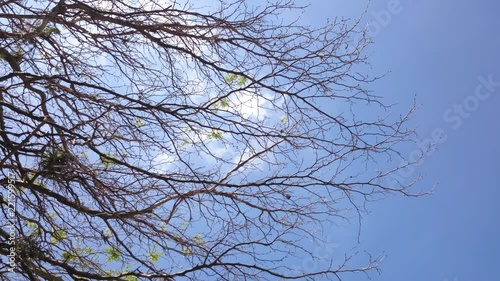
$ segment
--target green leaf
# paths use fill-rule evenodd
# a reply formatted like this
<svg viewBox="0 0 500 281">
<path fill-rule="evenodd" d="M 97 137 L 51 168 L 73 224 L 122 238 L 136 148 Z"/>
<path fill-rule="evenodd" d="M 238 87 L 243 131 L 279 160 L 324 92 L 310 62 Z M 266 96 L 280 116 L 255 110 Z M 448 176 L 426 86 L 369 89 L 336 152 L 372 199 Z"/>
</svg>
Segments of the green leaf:
<svg viewBox="0 0 500 281">
<path fill-rule="evenodd" d="M 214 108 L 210 110 L 214 113 L 215 114 L 216 114 L 220 108 L 227 108 L 229 106 L 228 99 L 226 98 L 222 98 L 222 99 L 214 104 Z"/>
<path fill-rule="evenodd" d="M 110 160 L 116 158 L 117 155 L 116 154 L 104 153 L 104 156 L 101 156 L 100 159 L 103 164 L 106 168 L 108 168 L 115 164 L 113 160 Z"/>
<path fill-rule="evenodd" d="M 284 123 L 287 121 L 287 117 L 284 115 L 283 114 L 280 118 L 280 120 L 283 124 Z"/>
<path fill-rule="evenodd" d="M 193 240 L 198 244 L 203 247 L 205 246 L 205 242 L 202 240 L 202 236 L 201 234 L 197 234 L 197 235 L 193 237 Z"/>
<path fill-rule="evenodd" d="M 28 221 L 27 220 L 26 225 L 32 230 L 34 230 L 38 229 L 38 225 L 35 223 Z"/>
<path fill-rule="evenodd" d="M 63 239 L 67 237 L 66 232 L 63 230 L 57 230 L 53 232 L 51 239 L 52 244 L 59 244 L 57 243 L 63 240 Z"/>
<path fill-rule="evenodd" d="M 108 238 L 112 236 L 113 233 L 112 233 L 111 229 L 107 228 L 106 229 L 104 235 L 104 236 Z"/>
<path fill-rule="evenodd" d="M 227 84 L 231 84 L 237 79 L 237 75 L 231 73 L 227 75 L 224 79 Z"/>
<path fill-rule="evenodd" d="M 46 28 L 45 28 L 44 32 L 46 35 L 57 34 L 61 34 L 60 30 L 58 28 L 54 27 L 48 27 Z"/>
<path fill-rule="evenodd" d="M 82 250 L 83 253 L 88 255 L 93 254 L 95 253 L 93 249 L 89 247 L 87 247 Z"/>
<path fill-rule="evenodd" d="M 39 237 L 41 234 L 41 230 L 36 223 L 35 223 L 28 221 L 27 220 L 26 225 L 27 227 L 31 229 L 30 234 L 31 236 L 35 236 Z"/>
<path fill-rule="evenodd" d="M 157 251 L 156 249 L 152 249 L 147 255 L 148 259 L 154 263 L 158 262 L 163 252 L 161 251 Z"/>
<path fill-rule="evenodd" d="M 145 125 L 144 121 L 140 118 L 136 118 L 134 122 L 134 126 L 138 128 L 140 128 L 144 126 L 145 126 Z"/>
<path fill-rule="evenodd" d="M 181 146 L 185 146 L 189 145 L 193 143 L 189 138 L 185 137 L 184 137 L 181 143 Z"/>
<path fill-rule="evenodd" d="M 124 277 L 124 280 L 129 281 L 137 281 L 139 280 L 138 277 L 132 275 L 128 275 Z M 121 274 L 122 275 L 128 274 L 130 272 L 127 270 L 123 270 Z M 126 266 L 129 267 L 129 266 L 130 265 Z"/>
<path fill-rule="evenodd" d="M 221 140 L 222 138 L 222 132 L 221 132 L 217 130 L 212 130 L 212 131 L 207 137 L 208 139 L 212 139 Z"/>
<path fill-rule="evenodd" d="M 61 256 L 62 261 L 65 262 L 69 262 L 67 261 L 71 262 L 75 261 L 77 258 L 77 256 L 73 254 L 66 251 L 64 251 Z"/>
<path fill-rule="evenodd" d="M 121 274 L 120 273 L 119 271 L 110 269 L 111 270 L 107 270 L 104 272 L 106 272 L 108 276 L 115 277 L 116 277 Z"/>
<path fill-rule="evenodd" d="M 94 254 L 95 252 L 89 247 L 83 248 L 77 247 L 73 253 L 66 251 L 63 252 L 61 257 L 64 262 L 68 262 L 67 261 L 71 262 L 75 261 L 78 257 L 78 256 L 83 254 L 88 255 Z M 88 267 L 88 265 L 87 263 L 83 261 L 82 266 L 84 267 Z"/>
<path fill-rule="evenodd" d="M 236 85 L 240 86 L 244 86 L 246 84 L 247 80 L 247 78 L 243 76 L 239 76 L 238 84 Z"/>
<path fill-rule="evenodd" d="M 247 78 L 243 76 L 230 73 L 224 79 L 226 83 L 230 85 L 236 83 L 237 86 L 241 86 L 240 87 L 245 85 L 248 79 Z"/>
<path fill-rule="evenodd" d="M 184 255 L 188 255 L 192 254 L 192 252 L 189 248 L 183 247 L 182 246 L 182 251 Z"/>
<path fill-rule="evenodd" d="M 229 105 L 228 100 L 227 98 L 223 98 L 220 102 L 221 109 L 222 108 L 227 108 Z"/>
<path fill-rule="evenodd" d="M 117 249 L 114 247 L 110 247 L 106 249 L 106 253 L 108 254 L 107 261 L 117 261 L 121 256 L 121 252 Z"/>
</svg>

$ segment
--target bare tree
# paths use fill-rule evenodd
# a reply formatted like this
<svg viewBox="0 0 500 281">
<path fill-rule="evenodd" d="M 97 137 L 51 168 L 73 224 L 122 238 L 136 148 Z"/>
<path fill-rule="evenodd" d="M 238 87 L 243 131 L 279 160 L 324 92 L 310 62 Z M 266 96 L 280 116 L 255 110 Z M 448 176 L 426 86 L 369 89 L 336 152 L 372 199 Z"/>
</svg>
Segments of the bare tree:
<svg viewBox="0 0 500 281">
<path fill-rule="evenodd" d="M 401 144 L 412 140 L 412 131 L 404 128 L 410 114 L 391 116 L 382 100 L 367 90 L 367 84 L 378 78 L 365 75 L 367 60 L 362 51 L 370 43 L 357 21 L 340 19 L 330 21 L 320 28 L 302 26 L 299 21 L 285 21 L 283 14 L 300 12 L 304 9 L 287 0 L 275 0 L 261 4 L 243 0 L 197 2 L 160 0 L 5 0 L 0 3 L 0 104 L 2 191 L 2 280 L 262 280 L 342 278 L 343 274 L 377 269 L 379 259 L 368 259 L 363 267 L 350 264 L 350 255 L 340 262 L 314 254 L 314 247 L 322 247 L 326 234 L 333 224 L 362 212 L 366 201 L 392 193 L 411 195 L 410 184 L 388 184 L 387 179 L 397 168 L 378 171 L 399 154 Z M 314 270 L 293 265 L 306 257 L 319 263 Z"/>
</svg>

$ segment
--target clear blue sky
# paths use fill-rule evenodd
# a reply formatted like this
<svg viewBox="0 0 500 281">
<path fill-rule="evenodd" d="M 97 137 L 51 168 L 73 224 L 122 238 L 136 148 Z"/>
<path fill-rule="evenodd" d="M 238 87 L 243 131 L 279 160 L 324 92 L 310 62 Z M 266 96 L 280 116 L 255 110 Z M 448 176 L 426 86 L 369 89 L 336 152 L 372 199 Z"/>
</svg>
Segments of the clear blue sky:
<svg viewBox="0 0 500 281">
<path fill-rule="evenodd" d="M 364 217 L 360 250 L 367 250 L 374 254 L 385 251 L 387 256 L 382 265 L 382 275 L 372 274 L 372 280 L 397 281 L 434 281 L 499 280 L 499 274 L 496 267 L 500 260 L 500 207 L 499 162 L 500 126 L 498 122 L 500 99 L 500 86 L 487 98 L 475 104 L 474 92 L 480 83 L 477 77 L 492 75 L 492 80 L 500 82 L 500 39 L 497 31 L 500 26 L 500 2 L 489 0 L 470 1 L 458 0 L 404 0 L 398 1 L 372 0 L 365 18 L 381 28 L 374 38 L 375 43 L 370 49 L 374 73 L 393 72 L 374 86 L 377 94 L 383 95 L 387 100 L 400 103 L 403 109 L 416 94 L 417 103 L 421 105 L 413 121 L 422 139 L 430 138 L 434 128 L 443 128 L 447 137 L 446 141 L 438 146 L 438 150 L 424 160 L 414 173 L 424 175 L 424 179 L 418 184 L 424 188 L 437 184 L 435 195 L 415 199 L 398 196 L 369 204 L 370 215 Z M 315 25 L 325 24 L 326 18 L 338 15 L 357 15 L 367 5 L 364 0 L 309 1 L 303 0 L 298 3 L 312 3 L 303 20 Z M 374 13 L 386 9 L 391 2 L 399 2 L 398 10 L 386 24 L 377 19 Z M 346 281 L 368 280 L 363 276 L 345 276 Z M 460 118 L 457 105 L 468 103 Z M 485 95 L 490 91 L 483 86 L 478 93 Z"/>
</svg>

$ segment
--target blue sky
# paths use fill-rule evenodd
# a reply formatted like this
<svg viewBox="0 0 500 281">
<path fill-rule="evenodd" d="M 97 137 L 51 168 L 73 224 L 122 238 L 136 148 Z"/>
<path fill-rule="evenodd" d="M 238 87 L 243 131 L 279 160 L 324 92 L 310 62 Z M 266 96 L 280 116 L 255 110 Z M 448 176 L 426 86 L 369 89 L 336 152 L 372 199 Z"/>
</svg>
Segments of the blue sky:
<svg viewBox="0 0 500 281">
<path fill-rule="evenodd" d="M 494 1 L 410 0 L 393 1 L 385 0 L 372 0 L 365 19 L 381 27 L 374 37 L 375 44 L 369 50 L 374 74 L 392 71 L 387 77 L 373 85 L 376 94 L 382 95 L 389 101 L 399 103 L 398 109 L 408 107 L 415 94 L 420 107 L 412 121 L 422 139 L 430 138 L 434 129 L 439 128 L 443 129 L 447 138 L 416 170 L 414 175 L 422 174 L 424 178 L 418 185 L 424 189 L 437 184 L 437 188 L 434 195 L 418 198 L 406 198 L 395 196 L 369 205 L 370 214 L 364 217 L 361 240 L 358 250 L 367 250 L 375 255 L 384 251 L 387 255 L 382 265 L 382 275 L 372 274 L 372 280 L 399 281 L 439 281 L 492 280 L 499 277 L 495 266 L 500 260 L 500 221 L 498 217 L 500 192 L 498 183 L 500 150 L 497 145 L 500 141 L 500 125 L 496 119 L 500 102 L 500 86 L 485 100 L 474 99 L 474 93 L 480 83 L 479 76 L 500 82 L 500 70 L 498 66 L 500 45 L 497 29 L 500 25 L 500 3 Z M 355 16 L 364 9 L 366 2 L 360 0 L 352 1 L 314 1 L 302 20 L 314 25 L 325 24 L 326 18 L 338 15 Z M 391 2 L 399 2 L 397 14 L 393 14 L 387 24 L 377 21 L 377 14 L 387 9 Z M 349 281 L 367 280 L 364 275 L 344 277 Z M 462 118 L 457 110 L 465 101 L 466 105 Z M 480 93 L 486 95 L 489 91 L 483 86 Z M 454 129 L 458 117 L 463 122 Z M 313 2 L 303 0 L 298 3 Z M 347 242 L 339 240 L 340 245 Z"/>
</svg>

